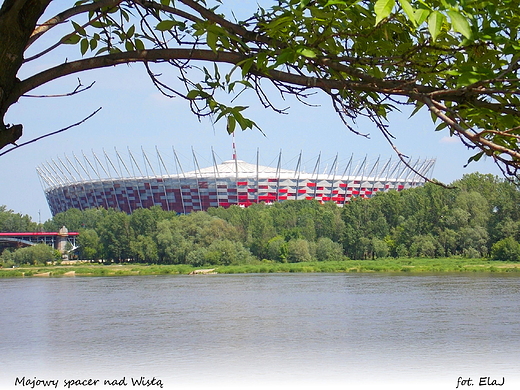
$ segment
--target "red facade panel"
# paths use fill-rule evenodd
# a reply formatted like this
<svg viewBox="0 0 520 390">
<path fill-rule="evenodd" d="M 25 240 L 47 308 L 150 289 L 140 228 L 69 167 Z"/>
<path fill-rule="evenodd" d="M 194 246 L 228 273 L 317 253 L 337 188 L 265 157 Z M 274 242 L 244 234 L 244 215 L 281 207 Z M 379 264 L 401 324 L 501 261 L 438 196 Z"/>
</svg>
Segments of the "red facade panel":
<svg viewBox="0 0 520 390">
<path fill-rule="evenodd" d="M 259 196 L 259 200 L 262 201 L 274 201 L 276 200 L 276 196 L 270 195 L 261 195 L 263 196 Z"/>
</svg>

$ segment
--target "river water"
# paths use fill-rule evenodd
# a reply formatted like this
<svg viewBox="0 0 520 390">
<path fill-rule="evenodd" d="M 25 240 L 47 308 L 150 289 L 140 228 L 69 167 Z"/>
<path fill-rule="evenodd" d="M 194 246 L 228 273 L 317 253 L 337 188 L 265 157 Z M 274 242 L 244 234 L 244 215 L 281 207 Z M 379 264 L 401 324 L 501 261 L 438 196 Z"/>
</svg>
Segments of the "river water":
<svg viewBox="0 0 520 390">
<path fill-rule="evenodd" d="M 0 279 L 0 389 L 49 388 L 37 380 L 57 380 L 59 388 L 86 389 L 117 388 L 135 389 L 146 388 L 186 389 L 197 388 L 289 388 L 293 385 L 312 389 L 419 388 L 453 389 L 457 388 L 518 389 L 520 382 L 520 276 L 503 274 L 396 275 L 384 274 L 255 274 L 239 275 L 44 278 Z M 100 382 L 67 382 L 72 379 L 92 379 Z M 142 377 L 148 382 L 138 385 L 131 381 Z M 102 385 L 105 379 L 115 381 L 114 386 Z"/>
</svg>

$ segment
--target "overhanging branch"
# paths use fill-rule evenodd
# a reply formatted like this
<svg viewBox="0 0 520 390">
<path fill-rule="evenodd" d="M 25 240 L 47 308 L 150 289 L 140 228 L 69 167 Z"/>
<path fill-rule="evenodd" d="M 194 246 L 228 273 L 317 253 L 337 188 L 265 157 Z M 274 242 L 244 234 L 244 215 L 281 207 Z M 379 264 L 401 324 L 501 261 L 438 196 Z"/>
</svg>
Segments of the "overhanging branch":
<svg viewBox="0 0 520 390">
<path fill-rule="evenodd" d="M 62 12 L 58 14 L 52 18 L 48 20 L 36 28 L 31 35 L 27 43 L 26 49 L 32 45 L 35 41 L 48 31 L 54 27 L 62 23 L 72 17 L 79 14 L 95 10 L 103 7 L 107 7 L 116 6 L 124 0 L 101 0 L 96 2 L 88 4 L 73 7 Z"/>
<path fill-rule="evenodd" d="M 12 104 L 17 101 L 20 96 L 44 84 L 62 77 L 83 71 L 108 67 L 123 64 L 137 62 L 164 62 L 170 60 L 194 60 L 237 65 L 251 57 L 239 53 L 231 52 L 215 52 L 211 50 L 197 49 L 156 49 L 116 53 L 69 62 L 48 69 L 24 80 L 17 84 L 7 103 Z M 416 100 L 421 94 L 431 92 L 430 88 L 404 82 L 400 84 L 395 81 L 389 81 L 371 78 L 370 81 L 343 80 L 319 78 L 300 74 L 296 74 L 273 69 L 261 71 L 252 67 L 249 72 L 257 76 L 308 88 L 318 88 L 326 91 L 337 90 L 344 90 L 372 92 L 398 96 L 406 96 Z M 456 92 L 452 95 L 443 96 L 444 101 L 457 101 L 461 98 Z"/>
<path fill-rule="evenodd" d="M 68 130 L 72 128 L 80 125 L 85 122 L 99 112 L 102 108 L 100 107 L 92 113 L 80 121 L 61 129 L 35 138 L 26 142 L 16 145 L 13 147 L 5 151 L 0 153 L 0 157 L 6 154 L 23 146 L 36 142 L 40 140 L 48 137 Z"/>
<path fill-rule="evenodd" d="M 520 161 L 520 153 L 516 151 L 497 144 L 481 136 L 481 134 L 474 133 L 464 128 L 452 118 L 444 113 L 449 109 L 442 104 L 427 97 L 422 100 L 428 107 L 432 113 L 433 113 L 450 127 L 457 133 L 485 152 L 487 148 L 489 154 L 495 158 L 507 164 L 511 164 L 511 161 L 506 160 L 493 153 L 496 152 L 510 156 L 517 166 Z"/>
</svg>

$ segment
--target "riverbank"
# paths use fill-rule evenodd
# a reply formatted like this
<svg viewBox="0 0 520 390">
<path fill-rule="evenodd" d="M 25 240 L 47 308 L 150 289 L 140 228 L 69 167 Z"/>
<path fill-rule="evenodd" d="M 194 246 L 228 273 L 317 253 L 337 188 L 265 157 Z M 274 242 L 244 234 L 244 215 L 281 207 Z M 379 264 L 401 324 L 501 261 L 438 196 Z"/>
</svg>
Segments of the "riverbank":
<svg viewBox="0 0 520 390">
<path fill-rule="evenodd" d="M 83 276 L 120 276 L 143 275 L 187 275 L 191 273 L 199 274 L 195 270 L 212 268 L 213 273 L 222 274 L 310 272 L 323 273 L 372 272 L 403 273 L 421 273 L 486 272 L 490 273 L 501 272 L 520 272 L 520 263 L 493 261 L 482 259 L 450 258 L 438 259 L 426 259 L 422 258 L 410 259 L 406 258 L 400 259 L 389 258 L 374 260 L 353 260 L 330 262 L 272 263 L 268 262 L 260 262 L 256 264 L 221 266 L 213 266 L 193 267 L 189 265 L 158 265 L 136 264 L 112 264 L 108 265 L 89 263 L 74 265 L 30 266 L 7 269 L 0 268 L 0 278 L 19 277 L 60 277 Z"/>
</svg>

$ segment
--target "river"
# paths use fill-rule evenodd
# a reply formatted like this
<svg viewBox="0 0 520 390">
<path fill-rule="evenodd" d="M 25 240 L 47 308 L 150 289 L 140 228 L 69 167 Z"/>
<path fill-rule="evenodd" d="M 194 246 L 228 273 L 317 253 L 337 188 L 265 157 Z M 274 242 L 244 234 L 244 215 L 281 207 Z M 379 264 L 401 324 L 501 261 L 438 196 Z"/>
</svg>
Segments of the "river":
<svg viewBox="0 0 520 390">
<path fill-rule="evenodd" d="M 240 275 L 26 278 L 0 280 L 0 389 L 47 388 L 54 382 L 37 382 L 55 380 L 58 388 L 86 389 L 117 388 L 135 389 L 144 388 L 182 389 L 201 388 L 288 388 L 292 385 L 312 389 L 420 388 L 453 389 L 457 388 L 516 389 L 520 383 L 520 276 L 504 274 L 395 275 L 391 274 L 251 274 Z"/>
</svg>

